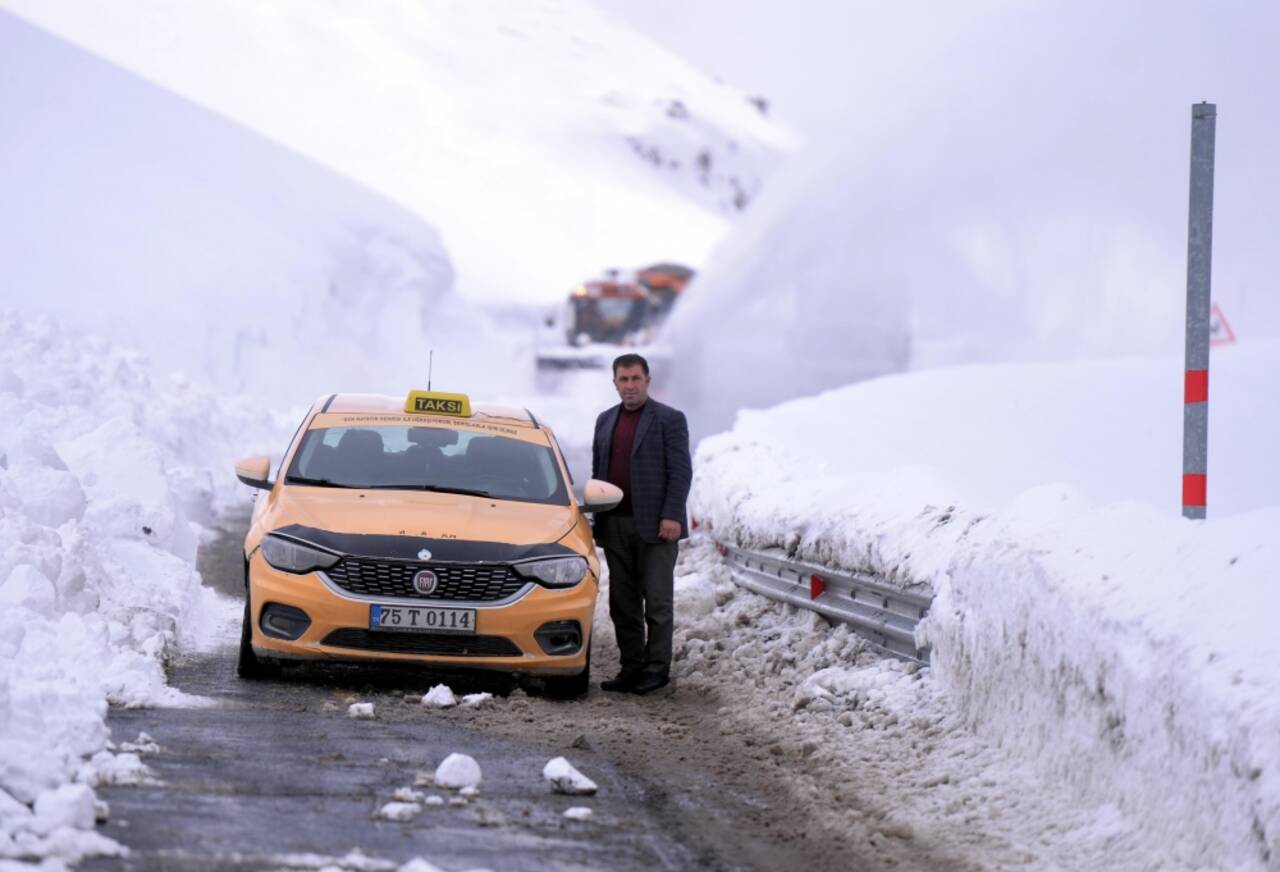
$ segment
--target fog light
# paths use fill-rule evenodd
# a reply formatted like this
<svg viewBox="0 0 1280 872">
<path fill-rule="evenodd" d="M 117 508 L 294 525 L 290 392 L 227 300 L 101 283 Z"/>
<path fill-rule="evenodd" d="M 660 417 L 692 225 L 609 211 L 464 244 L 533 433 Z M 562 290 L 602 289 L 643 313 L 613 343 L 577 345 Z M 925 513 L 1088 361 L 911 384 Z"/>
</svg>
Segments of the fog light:
<svg viewBox="0 0 1280 872">
<path fill-rule="evenodd" d="M 295 607 L 276 603 L 268 603 L 263 607 L 260 619 L 260 627 L 265 636 L 292 641 L 300 637 L 310 625 L 310 617 L 303 611 Z"/>
<path fill-rule="evenodd" d="M 582 648 L 582 632 L 578 621 L 556 621 L 542 625 L 533 635 L 543 651 L 549 655 L 563 656 L 575 654 Z"/>
</svg>

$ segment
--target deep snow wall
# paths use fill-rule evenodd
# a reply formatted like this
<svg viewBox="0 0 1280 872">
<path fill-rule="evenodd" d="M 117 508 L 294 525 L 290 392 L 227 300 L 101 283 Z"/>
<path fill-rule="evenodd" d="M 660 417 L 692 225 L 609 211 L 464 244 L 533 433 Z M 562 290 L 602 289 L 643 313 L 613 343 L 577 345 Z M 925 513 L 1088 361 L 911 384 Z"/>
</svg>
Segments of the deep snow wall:
<svg viewBox="0 0 1280 872">
<path fill-rule="evenodd" d="M 739 416 L 734 430 L 705 439 L 697 451 L 691 511 L 715 539 L 870 575 L 905 588 L 933 590 L 935 603 L 919 634 L 932 648 L 932 669 L 975 732 L 1031 764 L 1105 819 L 1112 810 L 1164 847 L 1167 862 L 1188 868 L 1268 869 L 1280 855 L 1280 647 L 1274 635 L 1274 584 L 1280 569 L 1273 447 L 1280 436 L 1280 392 L 1263 389 L 1280 369 L 1280 345 L 1260 343 L 1216 356 L 1217 442 L 1236 457 L 1211 484 L 1210 521 L 1190 523 L 1177 514 L 1179 359 L 968 367 L 891 376 Z M 974 398 L 965 389 L 977 383 L 991 393 Z"/>
<path fill-rule="evenodd" d="M 452 293 L 454 269 L 435 229 L 398 206 L 290 151 L 0 11 L 0 175 L 5 195 L 0 210 L 0 259 L 6 266 L 0 304 L 53 314 L 63 322 L 137 348 L 161 366 L 276 404 L 303 405 L 322 392 L 342 390 L 403 391 L 425 376 L 427 348 L 434 346 L 446 372 L 471 372 L 482 390 L 489 374 L 509 368 L 504 343 L 492 342 L 489 322 Z"/>
<path fill-rule="evenodd" d="M 88 853 L 116 853 L 119 846 L 93 832 L 95 809 L 92 788 L 102 783 L 131 783 L 149 776 L 135 753 L 108 750 L 107 702 L 129 705 L 183 702 L 183 695 L 167 687 L 162 663 L 180 647 L 189 651 L 232 639 L 239 606 L 203 587 L 194 566 L 201 524 L 211 521 L 219 507 L 245 495 L 230 473 L 235 456 L 283 448 L 289 425 L 245 401 L 228 400 L 179 377 L 155 377 L 139 355 L 43 318 L 0 309 L 0 550 L 6 561 L 0 576 L 0 858 L 54 856 L 71 863 Z"/>
</svg>

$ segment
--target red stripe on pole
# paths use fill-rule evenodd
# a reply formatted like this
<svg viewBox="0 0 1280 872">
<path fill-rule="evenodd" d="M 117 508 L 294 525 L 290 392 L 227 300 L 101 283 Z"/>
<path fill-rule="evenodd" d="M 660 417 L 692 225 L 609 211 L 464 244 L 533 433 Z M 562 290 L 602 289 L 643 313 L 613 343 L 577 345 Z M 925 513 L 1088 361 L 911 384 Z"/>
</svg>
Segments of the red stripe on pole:
<svg viewBox="0 0 1280 872">
<path fill-rule="evenodd" d="M 1209 385 L 1208 370 L 1187 370 L 1185 376 L 1185 404 L 1207 402 Z"/>
<path fill-rule="evenodd" d="M 1206 506 L 1207 486 L 1207 474 L 1188 473 L 1183 475 L 1183 497 L 1182 501 L 1184 506 L 1193 506 L 1202 507 Z"/>
<path fill-rule="evenodd" d="M 820 576 L 816 574 L 811 574 L 810 581 L 810 596 L 811 600 L 815 600 L 823 594 L 825 590 L 825 580 Z"/>
</svg>

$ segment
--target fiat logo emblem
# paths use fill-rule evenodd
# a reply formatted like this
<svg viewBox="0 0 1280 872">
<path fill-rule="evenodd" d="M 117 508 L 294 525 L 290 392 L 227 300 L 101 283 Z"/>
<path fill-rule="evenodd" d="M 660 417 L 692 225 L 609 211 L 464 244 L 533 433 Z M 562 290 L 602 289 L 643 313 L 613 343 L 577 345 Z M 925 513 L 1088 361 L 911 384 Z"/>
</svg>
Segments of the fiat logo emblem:
<svg viewBox="0 0 1280 872">
<path fill-rule="evenodd" d="M 435 592 L 438 586 L 438 580 L 436 574 L 429 570 L 421 570 L 414 575 L 413 580 L 413 588 L 419 593 L 425 595 L 429 595 Z"/>
</svg>

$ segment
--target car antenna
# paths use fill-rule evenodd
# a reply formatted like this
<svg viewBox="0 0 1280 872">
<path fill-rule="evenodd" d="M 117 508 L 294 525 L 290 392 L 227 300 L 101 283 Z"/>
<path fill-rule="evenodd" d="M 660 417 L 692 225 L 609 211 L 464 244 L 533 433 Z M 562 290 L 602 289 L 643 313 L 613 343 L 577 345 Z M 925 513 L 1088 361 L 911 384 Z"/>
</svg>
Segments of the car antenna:
<svg viewBox="0 0 1280 872">
<path fill-rule="evenodd" d="M 433 350 L 429 349 L 429 362 L 428 385 L 428 392 L 431 392 L 432 379 L 433 357 Z"/>
</svg>

